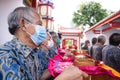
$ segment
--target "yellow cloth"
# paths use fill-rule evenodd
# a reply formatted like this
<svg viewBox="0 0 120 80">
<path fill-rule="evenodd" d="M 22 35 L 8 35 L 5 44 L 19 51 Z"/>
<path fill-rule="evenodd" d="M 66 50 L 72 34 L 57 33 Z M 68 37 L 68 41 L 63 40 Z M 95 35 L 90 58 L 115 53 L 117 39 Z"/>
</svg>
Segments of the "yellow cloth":
<svg viewBox="0 0 120 80">
<path fill-rule="evenodd" d="M 112 74 L 117 77 L 120 77 L 120 73 L 114 69 L 104 64 L 103 64 L 98 65 L 102 68 L 106 69 L 107 70 L 111 70 Z"/>
</svg>

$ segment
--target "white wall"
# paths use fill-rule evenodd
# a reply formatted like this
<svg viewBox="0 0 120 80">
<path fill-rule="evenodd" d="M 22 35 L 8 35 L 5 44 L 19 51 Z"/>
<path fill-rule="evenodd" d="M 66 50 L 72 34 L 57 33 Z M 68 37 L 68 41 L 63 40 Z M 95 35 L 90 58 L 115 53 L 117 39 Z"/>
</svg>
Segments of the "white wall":
<svg viewBox="0 0 120 80">
<path fill-rule="evenodd" d="M 120 30 L 114 29 L 108 32 L 103 33 L 106 35 L 107 39 L 107 41 L 106 41 L 109 45 L 109 37 L 114 33 L 120 33 Z"/>
<path fill-rule="evenodd" d="M 11 11 L 12 12 L 16 7 L 20 6 L 24 6 L 22 1 L 24 0 L 0 0 L 0 44 L 2 44 L 12 39 L 12 35 L 9 33 L 8 29 L 7 18 Z"/>
<path fill-rule="evenodd" d="M 106 44 L 105 42 L 106 45 L 109 44 L 109 38 L 111 34 L 116 33 L 120 33 L 120 30 L 115 29 L 108 31 L 102 34 L 105 35 L 106 39 Z M 93 37 L 97 37 L 101 34 L 95 34 L 91 31 L 89 32 L 87 32 L 86 35 L 86 40 L 87 38 L 90 42 L 91 41 Z"/>
</svg>

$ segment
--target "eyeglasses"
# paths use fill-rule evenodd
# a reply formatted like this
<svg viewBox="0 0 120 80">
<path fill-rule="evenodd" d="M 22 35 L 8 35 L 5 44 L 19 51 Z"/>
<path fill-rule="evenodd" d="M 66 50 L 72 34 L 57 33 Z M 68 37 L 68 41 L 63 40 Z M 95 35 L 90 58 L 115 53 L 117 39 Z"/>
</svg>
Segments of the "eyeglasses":
<svg viewBox="0 0 120 80">
<path fill-rule="evenodd" d="M 43 26 L 42 25 L 42 21 L 39 21 L 37 25 Z M 33 23 L 31 21 L 25 18 L 24 17 L 25 20 L 31 23 Z"/>
</svg>

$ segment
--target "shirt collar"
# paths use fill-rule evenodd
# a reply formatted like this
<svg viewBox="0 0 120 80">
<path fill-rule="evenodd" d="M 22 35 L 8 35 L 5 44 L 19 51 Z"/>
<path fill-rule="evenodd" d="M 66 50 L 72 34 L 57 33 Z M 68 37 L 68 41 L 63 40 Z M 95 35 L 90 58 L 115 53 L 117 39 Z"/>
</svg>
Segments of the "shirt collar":
<svg viewBox="0 0 120 80">
<path fill-rule="evenodd" d="M 23 57 L 27 57 L 31 52 L 33 50 L 26 45 L 22 43 L 19 39 L 15 37 L 16 38 L 13 38 L 12 42 L 15 43 L 16 48 L 20 50 L 20 52 L 25 56 Z"/>
</svg>

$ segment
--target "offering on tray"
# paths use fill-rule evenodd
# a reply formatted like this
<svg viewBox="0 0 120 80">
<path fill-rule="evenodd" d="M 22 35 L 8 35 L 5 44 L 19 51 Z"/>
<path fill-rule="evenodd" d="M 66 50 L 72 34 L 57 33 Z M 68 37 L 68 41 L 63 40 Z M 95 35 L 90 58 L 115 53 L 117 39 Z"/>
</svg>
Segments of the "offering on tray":
<svg viewBox="0 0 120 80">
<path fill-rule="evenodd" d="M 74 64 L 77 66 L 95 66 L 95 61 L 92 59 L 84 55 L 76 55 L 75 57 Z"/>
</svg>

